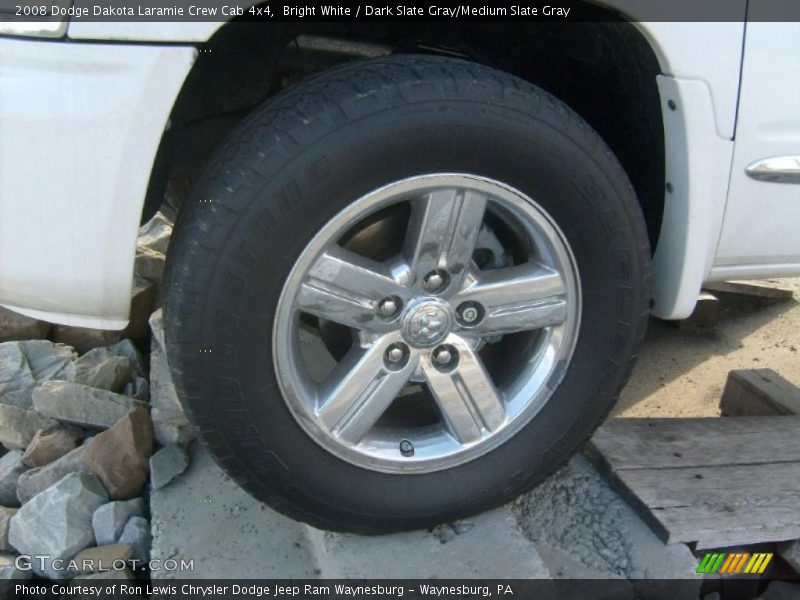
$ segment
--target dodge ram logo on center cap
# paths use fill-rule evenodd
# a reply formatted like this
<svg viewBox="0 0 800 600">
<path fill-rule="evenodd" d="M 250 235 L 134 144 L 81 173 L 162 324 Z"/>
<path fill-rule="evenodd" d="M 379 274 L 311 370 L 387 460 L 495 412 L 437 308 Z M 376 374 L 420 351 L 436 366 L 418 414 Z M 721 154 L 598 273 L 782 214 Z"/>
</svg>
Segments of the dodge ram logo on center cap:
<svg viewBox="0 0 800 600">
<path fill-rule="evenodd" d="M 413 308 L 409 313 L 405 325 L 405 336 L 411 345 L 420 346 L 429 346 L 434 345 L 444 339 L 449 332 L 451 320 L 449 311 L 441 303 L 430 301 Z"/>
</svg>

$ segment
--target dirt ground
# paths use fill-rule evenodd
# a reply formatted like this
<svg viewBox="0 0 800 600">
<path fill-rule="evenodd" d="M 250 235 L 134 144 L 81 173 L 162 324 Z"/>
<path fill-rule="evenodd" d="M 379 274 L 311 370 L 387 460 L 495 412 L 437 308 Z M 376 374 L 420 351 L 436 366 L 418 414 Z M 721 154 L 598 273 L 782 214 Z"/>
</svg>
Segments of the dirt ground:
<svg viewBox="0 0 800 600">
<path fill-rule="evenodd" d="M 667 322 L 651 319 L 645 344 L 631 378 L 614 411 L 615 416 L 638 417 L 694 417 L 719 415 L 719 402 L 728 373 L 731 369 L 770 368 L 800 387 L 800 278 L 750 282 L 759 285 L 794 290 L 793 299 L 779 302 L 732 294 L 716 294 L 720 299 L 718 324 L 706 330 L 687 331 Z"/>
</svg>

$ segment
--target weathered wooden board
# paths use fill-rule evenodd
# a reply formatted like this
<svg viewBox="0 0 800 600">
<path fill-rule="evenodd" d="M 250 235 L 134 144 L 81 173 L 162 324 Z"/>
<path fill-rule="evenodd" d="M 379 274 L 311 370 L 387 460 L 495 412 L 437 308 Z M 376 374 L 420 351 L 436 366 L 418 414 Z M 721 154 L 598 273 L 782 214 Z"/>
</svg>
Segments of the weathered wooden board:
<svg viewBox="0 0 800 600">
<path fill-rule="evenodd" d="M 658 419 L 610 419 L 593 435 L 592 444 L 614 470 L 650 468 L 772 463 L 800 461 L 800 416 L 777 416 L 773 417 Z"/>
<path fill-rule="evenodd" d="M 590 453 L 602 469 L 662 538 L 668 542 L 696 542 L 698 548 L 715 548 L 743 544 L 794 539 L 800 538 L 800 416 L 691 419 L 612 419 L 597 431 L 590 445 Z"/>
<path fill-rule="evenodd" d="M 720 403 L 721 412 L 725 416 L 761 416 L 800 415 L 800 389 L 771 369 L 743 369 L 730 371 L 726 383 Z"/>
<path fill-rule="evenodd" d="M 756 284 L 737 282 L 710 282 L 703 285 L 704 289 L 714 293 L 725 293 L 741 295 L 777 301 L 787 301 L 793 299 L 793 291 L 788 289 L 775 288 Z"/>
</svg>

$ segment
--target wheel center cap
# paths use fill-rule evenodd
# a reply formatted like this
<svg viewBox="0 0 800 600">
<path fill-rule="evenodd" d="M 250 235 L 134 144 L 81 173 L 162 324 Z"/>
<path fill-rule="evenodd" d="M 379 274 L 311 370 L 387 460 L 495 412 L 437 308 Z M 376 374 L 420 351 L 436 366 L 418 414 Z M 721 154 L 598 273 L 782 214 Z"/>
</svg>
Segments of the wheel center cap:
<svg viewBox="0 0 800 600">
<path fill-rule="evenodd" d="M 450 332 L 452 324 L 452 314 L 449 305 L 437 300 L 423 299 L 409 306 L 404 319 L 403 334 L 408 343 L 417 347 L 426 347 L 435 345 L 442 341 Z"/>
</svg>

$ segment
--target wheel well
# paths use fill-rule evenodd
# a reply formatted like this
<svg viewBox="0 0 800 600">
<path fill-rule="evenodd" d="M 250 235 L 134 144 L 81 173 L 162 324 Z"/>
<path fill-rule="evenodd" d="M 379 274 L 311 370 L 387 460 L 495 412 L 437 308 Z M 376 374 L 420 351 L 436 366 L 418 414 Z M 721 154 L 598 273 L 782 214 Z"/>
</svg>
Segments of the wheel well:
<svg viewBox="0 0 800 600">
<path fill-rule="evenodd" d="M 256 105 L 288 86 L 308 76 L 343 62 L 397 53 L 432 53 L 462 57 L 517 75 L 549 91 L 582 115 L 608 143 L 626 170 L 640 201 L 653 249 L 660 231 L 664 199 L 664 146 L 662 116 L 656 78 L 660 71 L 656 57 L 639 29 L 602 8 L 586 4 L 587 21 L 563 23 L 545 22 L 521 23 L 396 23 L 377 26 L 348 23 L 270 23 L 268 35 L 264 35 L 264 25 L 233 20 L 199 48 L 200 54 L 183 87 L 171 115 L 171 125 L 159 148 L 143 217 L 156 211 L 164 200 L 173 208 L 179 205 L 205 161 L 228 132 Z"/>
</svg>

